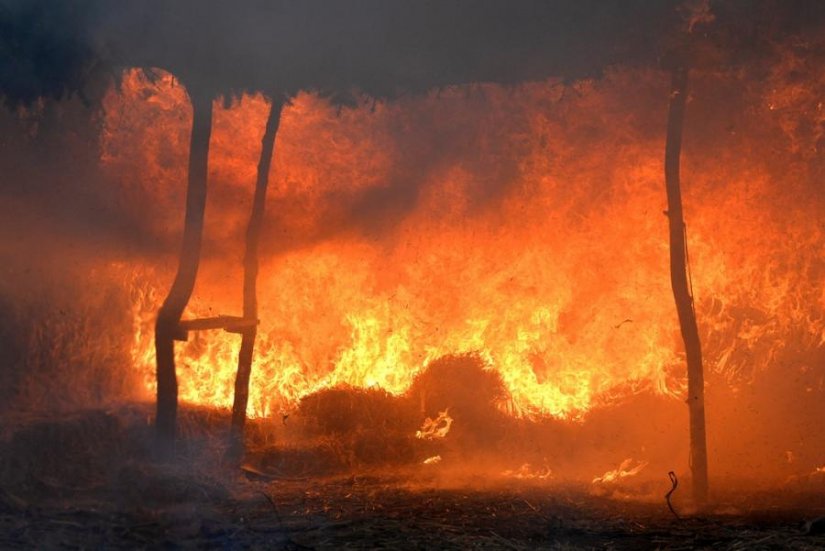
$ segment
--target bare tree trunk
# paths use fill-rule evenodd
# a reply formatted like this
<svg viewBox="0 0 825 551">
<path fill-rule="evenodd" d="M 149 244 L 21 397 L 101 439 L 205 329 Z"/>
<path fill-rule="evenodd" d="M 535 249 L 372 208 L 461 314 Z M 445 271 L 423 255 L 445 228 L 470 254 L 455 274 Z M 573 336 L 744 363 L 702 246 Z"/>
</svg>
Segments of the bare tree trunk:
<svg viewBox="0 0 825 551">
<path fill-rule="evenodd" d="M 669 225 L 671 282 L 686 353 L 688 376 L 688 400 L 690 423 L 690 459 L 694 498 L 699 505 L 706 503 L 708 494 L 708 481 L 703 372 L 701 346 L 687 269 L 687 248 L 680 187 L 680 158 L 683 123 L 687 89 L 688 71 L 685 67 L 676 67 L 673 72 L 669 107 L 665 164 Z"/>
<path fill-rule="evenodd" d="M 199 266 L 207 187 L 207 175 L 208 153 L 212 122 L 212 98 L 207 95 L 202 95 L 189 91 L 193 110 L 184 229 L 177 273 L 168 295 L 159 311 L 155 328 L 155 339 L 157 370 L 157 405 L 156 424 L 158 440 L 163 452 L 170 453 L 173 449 L 176 430 L 177 400 L 178 390 L 174 357 L 174 340 L 182 314 L 191 296 Z"/>
<path fill-rule="evenodd" d="M 259 161 L 254 199 L 246 236 L 246 247 L 244 260 L 243 317 L 247 319 L 258 319 L 256 288 L 258 269 L 258 249 L 264 213 L 271 161 L 282 109 L 282 102 L 276 98 L 272 103 L 263 138 L 261 154 Z M 242 455 L 244 446 L 243 440 L 249 391 L 249 383 L 254 345 L 257 332 L 257 325 L 253 325 L 242 332 L 242 341 L 238 361 L 238 371 L 236 377 L 229 454 L 231 458 L 237 459 Z"/>
</svg>

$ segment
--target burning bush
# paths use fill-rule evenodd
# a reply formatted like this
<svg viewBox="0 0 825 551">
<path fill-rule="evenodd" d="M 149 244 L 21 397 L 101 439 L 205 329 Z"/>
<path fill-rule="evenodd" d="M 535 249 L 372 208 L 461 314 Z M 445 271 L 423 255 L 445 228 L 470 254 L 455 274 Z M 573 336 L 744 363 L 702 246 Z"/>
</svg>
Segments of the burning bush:
<svg viewBox="0 0 825 551">
<path fill-rule="evenodd" d="M 445 356 L 434 361 L 416 378 L 406 396 L 411 408 L 417 408 L 419 412 L 419 424 L 424 417 L 436 417 L 442 411 L 448 410 L 453 420 L 448 437 L 449 447 L 465 451 L 485 449 L 492 451 L 505 432 L 507 422 L 505 416 L 499 409 L 507 399 L 508 395 L 499 375 L 488 367 L 478 355 L 471 354 Z"/>
</svg>

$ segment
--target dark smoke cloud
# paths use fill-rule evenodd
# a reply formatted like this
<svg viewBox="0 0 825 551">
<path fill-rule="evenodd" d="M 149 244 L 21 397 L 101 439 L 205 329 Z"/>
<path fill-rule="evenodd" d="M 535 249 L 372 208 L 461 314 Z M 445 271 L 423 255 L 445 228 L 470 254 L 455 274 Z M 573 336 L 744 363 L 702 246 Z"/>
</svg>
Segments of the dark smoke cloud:
<svg viewBox="0 0 825 551">
<path fill-rule="evenodd" d="M 89 0 L 78 2 L 5 0 L 0 4 L 3 92 L 10 103 L 30 101 L 38 96 L 61 97 L 71 90 L 81 90 L 102 65 L 160 67 L 172 72 L 191 86 L 213 94 L 247 91 L 293 94 L 302 89 L 322 90 L 341 100 L 354 88 L 376 97 L 391 97 L 405 91 L 425 90 L 437 86 L 483 81 L 516 82 L 553 75 L 574 78 L 596 72 L 608 64 L 623 61 L 655 61 L 661 31 L 675 26 L 677 0 L 629 0 L 608 2 L 592 0 L 521 1 L 477 0 L 454 1 L 378 0 L 331 2 L 325 0 L 228 2 L 211 0 L 190 2 L 157 0 L 123 3 Z"/>
<path fill-rule="evenodd" d="M 157 0 L 130 4 L 125 10 L 109 11 L 96 41 L 110 45 L 111 51 L 131 65 L 164 67 L 194 86 L 216 93 L 251 91 L 294 93 L 306 89 L 325 91 L 334 97 L 344 97 L 354 88 L 376 97 L 392 97 L 401 93 L 470 82 L 513 83 L 556 76 L 573 79 L 596 74 L 609 64 L 654 64 L 684 29 L 682 0 L 394 0 L 243 2 L 208 1 L 172 2 Z M 810 0 L 725 1 L 713 3 L 712 9 L 718 12 L 721 46 L 741 51 L 758 50 L 759 41 L 778 33 L 791 31 L 824 19 L 823 3 Z"/>
<path fill-rule="evenodd" d="M 676 1 L 629 0 L 614 2 L 572 0 L 503 2 L 496 0 L 452 1 L 404 1 L 364 0 L 349 2 L 308 1 L 298 2 L 197 2 L 149 2 L 132 5 L 131 10 L 109 18 L 101 39 L 114 45 L 117 55 L 133 64 L 164 67 L 191 85 L 217 93 L 244 90 L 293 93 L 302 89 L 322 90 L 338 97 L 357 89 L 376 97 L 392 97 L 403 91 L 424 90 L 443 85 L 482 81 L 515 82 L 561 74 L 573 78 L 596 72 L 605 65 L 623 60 L 655 60 L 659 31 L 674 25 Z"/>
<path fill-rule="evenodd" d="M 612 63 L 654 63 L 685 26 L 679 8 L 683 0 L 356 0 L 331 2 L 327 0 L 227 2 L 223 0 L 114 2 L 102 0 L 1 0 L 0 13 L 0 85 L 8 103 L 26 102 L 41 96 L 59 98 L 72 91 L 80 91 L 108 67 L 134 66 L 166 68 L 192 86 L 212 94 L 248 91 L 292 94 L 303 89 L 322 90 L 343 101 L 354 87 L 375 97 L 392 97 L 400 93 L 469 82 L 517 82 L 556 76 L 575 78 L 593 74 Z M 814 0 L 724 0 L 710 4 L 717 18 L 716 32 L 725 50 L 750 53 L 767 37 L 821 23 L 825 14 L 823 4 Z"/>
<path fill-rule="evenodd" d="M 609 64 L 655 64 L 685 29 L 683 0 L 355 0 L 331 2 L 327 0 L 228 2 L 224 0 L 110 2 L 106 0 L 0 0 L 0 93 L 8 104 L 28 103 L 40 97 L 59 98 L 75 92 L 87 96 L 89 84 L 120 67 L 159 67 L 172 72 L 194 89 L 217 95 L 253 91 L 291 95 L 301 90 L 323 91 L 337 101 L 347 101 L 353 89 L 381 98 L 453 84 L 473 82 L 513 83 L 556 76 L 572 79 L 595 74 Z M 815 0 L 722 0 L 710 3 L 716 19 L 712 37 L 701 31 L 709 46 L 724 53 L 710 56 L 714 61 L 736 61 L 759 52 L 764 43 L 780 35 L 820 25 L 825 18 L 825 5 Z"/>
</svg>

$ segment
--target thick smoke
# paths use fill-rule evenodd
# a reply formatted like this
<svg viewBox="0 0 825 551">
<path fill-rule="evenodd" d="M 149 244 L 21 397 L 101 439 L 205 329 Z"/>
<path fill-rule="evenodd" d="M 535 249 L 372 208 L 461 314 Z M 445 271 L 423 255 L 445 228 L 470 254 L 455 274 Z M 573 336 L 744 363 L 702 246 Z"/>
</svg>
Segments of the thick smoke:
<svg viewBox="0 0 825 551">
<path fill-rule="evenodd" d="M 85 93 L 90 82 L 120 67 L 159 67 L 171 72 L 193 88 L 215 95 L 249 92 L 293 95 L 301 90 L 317 90 L 345 102 L 354 89 L 379 98 L 455 84 L 478 82 L 514 83 L 556 77 L 574 79 L 597 74 L 612 63 L 653 65 L 676 43 L 687 26 L 681 1 L 626 0 L 622 1 L 571 0 L 502 2 L 495 0 L 469 0 L 445 2 L 410 0 L 364 0 L 332 3 L 322 0 L 298 2 L 224 2 L 216 0 L 172 3 L 159 0 L 115 4 L 98 0 L 78 2 L 5 0 L 0 5 L 0 69 L 3 95 L 9 104 L 26 103 L 41 97 L 59 98 L 71 92 Z M 704 37 L 702 54 L 718 62 L 740 62 L 763 51 L 766 43 L 788 33 L 816 27 L 825 16 L 822 3 L 810 0 L 727 1 L 711 3 L 716 20 L 713 32 L 694 32 Z"/>
<path fill-rule="evenodd" d="M 18 113 L 0 112 L 0 164 L 3 174 L 0 186 L 0 298 L 0 383 L 4 409 L 15 407 L 52 409 L 104 402 L 128 394 L 130 379 L 116 373 L 128 359 L 124 347 L 130 337 L 128 289 L 106 277 L 104 265 L 157 251 L 157 244 L 147 234 L 137 212 L 124 208 L 117 184 L 99 170 L 99 113 L 76 100 L 58 103 L 46 102 Z"/>
</svg>

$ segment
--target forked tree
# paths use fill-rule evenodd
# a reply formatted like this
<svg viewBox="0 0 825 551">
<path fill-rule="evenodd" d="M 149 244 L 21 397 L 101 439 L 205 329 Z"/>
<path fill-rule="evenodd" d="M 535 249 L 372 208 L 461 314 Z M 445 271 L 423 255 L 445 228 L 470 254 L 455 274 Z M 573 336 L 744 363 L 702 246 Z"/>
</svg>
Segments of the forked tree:
<svg viewBox="0 0 825 551">
<path fill-rule="evenodd" d="M 168 295 L 159 311 L 155 329 L 155 338 L 157 369 L 157 405 L 156 426 L 161 453 L 168 454 L 173 449 L 176 430 L 178 393 L 174 349 L 174 340 L 186 340 L 189 331 L 207 329 L 224 329 L 242 336 L 235 387 L 229 455 L 233 459 L 238 459 L 243 453 L 243 436 L 248 402 L 251 368 L 258 321 L 256 287 L 259 261 L 258 254 L 272 156 L 283 104 L 279 99 L 272 102 L 263 138 L 252 209 L 246 233 L 243 291 L 243 317 L 225 316 L 181 321 L 183 313 L 191 297 L 199 268 L 207 191 L 207 170 L 212 117 L 212 95 L 189 91 L 193 109 L 184 228 L 178 270 Z"/>
</svg>

